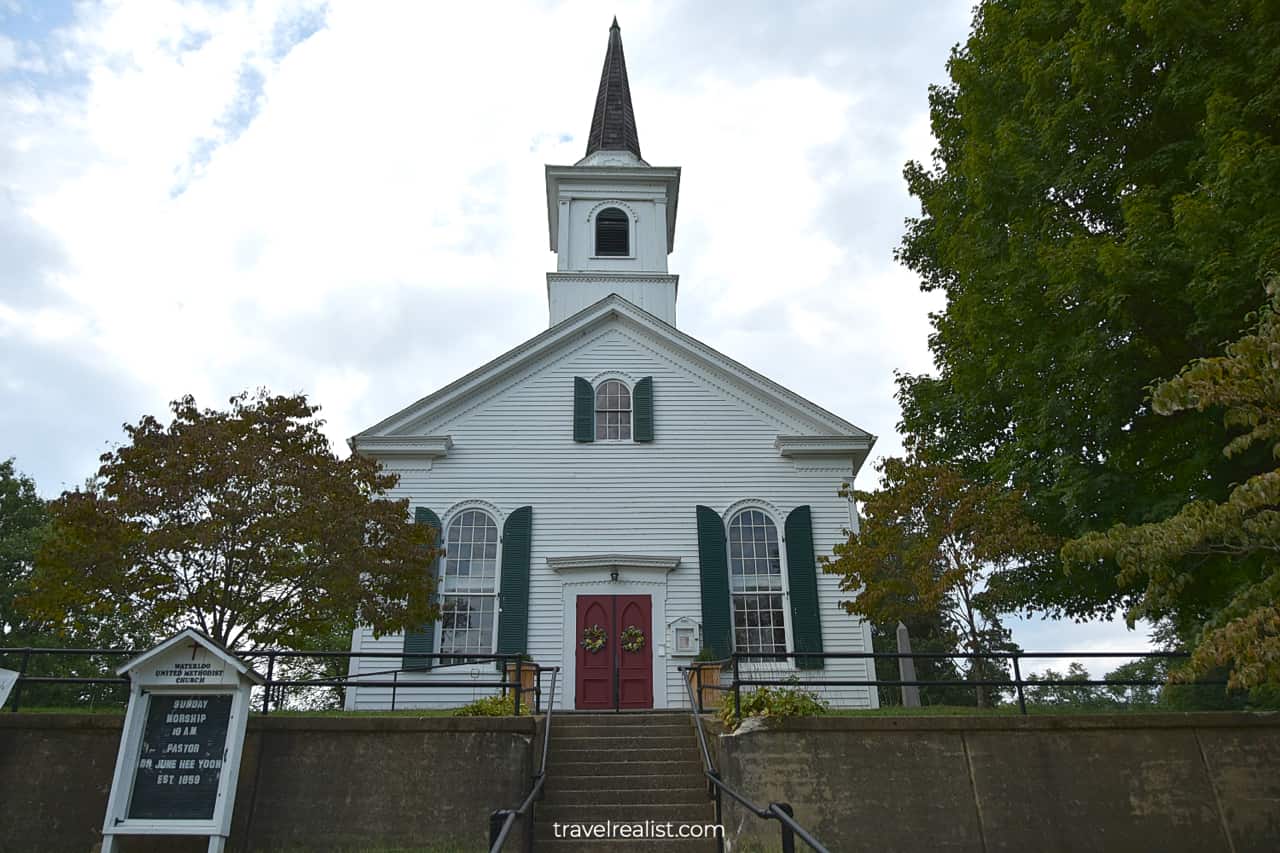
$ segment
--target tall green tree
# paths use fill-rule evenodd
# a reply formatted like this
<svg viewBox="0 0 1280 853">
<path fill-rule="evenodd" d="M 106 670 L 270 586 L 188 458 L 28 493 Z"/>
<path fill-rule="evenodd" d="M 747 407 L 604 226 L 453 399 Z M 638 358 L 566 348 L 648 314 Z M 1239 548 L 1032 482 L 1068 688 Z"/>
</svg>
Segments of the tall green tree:
<svg viewBox="0 0 1280 853">
<path fill-rule="evenodd" d="M 39 618 L 77 633 L 107 625 L 124 626 L 128 642 L 141 645 L 191 623 L 228 647 L 299 646 L 360 621 L 381 634 L 428 622 L 435 616 L 427 567 L 437 556 L 429 526 L 412 524 L 405 501 L 385 498 L 398 479 L 358 454 L 342 460 L 334 456 L 314 407 L 302 396 L 272 396 L 262 391 L 231 398 L 230 410 L 199 409 L 189 396 L 171 403 L 173 419 L 167 426 L 151 415 L 124 427 L 129 442 L 103 457 L 94 488 L 67 492 L 51 503 L 52 529 L 37 553 L 29 593 L 19 602 Z"/>
<path fill-rule="evenodd" d="M 842 603 L 847 611 L 880 626 L 936 615 L 956 650 L 972 655 L 966 668 L 973 680 L 990 680 L 1003 670 L 999 663 L 982 655 L 1010 649 L 1009 631 L 1002 626 L 1003 601 L 991 590 L 993 578 L 1017 565 L 1027 555 L 1054 550 L 1055 544 L 1024 515 L 1022 494 L 970 480 L 954 465 L 929 461 L 913 454 L 905 459 L 893 457 L 880 461 L 881 487 L 875 492 L 853 492 L 862 507 L 860 529 L 834 548 L 834 557 L 824 561 L 824 571 L 840 575 L 840 587 L 856 596 Z M 985 705 L 988 691 L 978 688 L 979 705 Z"/>
<path fill-rule="evenodd" d="M 1229 560 L 1234 586 L 1229 600 L 1210 611 L 1192 658 L 1192 673 L 1203 673 L 1217 666 L 1230 665 L 1233 687 L 1280 689 L 1280 307 L 1280 278 L 1269 284 L 1270 301 L 1258 314 L 1255 328 L 1227 347 L 1225 355 L 1193 361 L 1181 374 L 1153 389 L 1153 408 L 1166 417 L 1183 411 L 1222 412 L 1225 425 L 1237 433 L 1221 451 L 1227 458 L 1240 455 L 1259 445 L 1269 451 L 1270 468 L 1233 487 L 1224 501 L 1194 500 L 1163 521 L 1134 526 L 1120 524 L 1067 543 L 1062 553 L 1072 563 L 1087 566 L 1099 561 L 1114 562 L 1122 569 L 1122 580 L 1142 587 L 1143 595 L 1130 616 L 1158 620 L 1187 607 L 1204 608 L 1204 589 L 1214 587 L 1220 564 Z"/>
<path fill-rule="evenodd" d="M 37 494 L 34 481 L 16 470 L 14 459 L 0 461 L 0 646 L 25 645 L 36 628 L 29 616 L 18 608 L 16 598 L 26 589 L 29 582 L 39 535 L 48 519 L 45 503 Z"/>
<path fill-rule="evenodd" d="M 978 5 L 969 39 L 952 53 L 948 83 L 929 92 L 936 145 L 931 164 L 909 163 L 904 175 L 923 212 L 910 222 L 897 256 L 931 289 L 947 296 L 930 339 L 938 375 L 899 377 L 904 430 L 962 464 L 972 477 L 1025 490 L 1033 517 L 1063 540 L 1118 523 L 1133 525 L 1163 519 L 1191 500 L 1223 501 L 1231 486 L 1263 470 L 1265 453 L 1221 455 L 1228 436 L 1219 415 L 1193 408 L 1162 418 L 1147 401 L 1146 387 L 1232 339 L 1263 298 L 1263 276 L 1280 265 L 1280 5 L 1273 0 L 988 0 Z M 1066 575 L 1055 555 L 1045 555 L 1010 574 L 1011 590 L 1025 606 L 1081 617 L 1107 614 L 1142 595 L 1140 579 L 1103 561 Z M 1203 578 L 1205 601 L 1224 601 L 1243 578 L 1231 560 L 1212 557 Z"/>
</svg>

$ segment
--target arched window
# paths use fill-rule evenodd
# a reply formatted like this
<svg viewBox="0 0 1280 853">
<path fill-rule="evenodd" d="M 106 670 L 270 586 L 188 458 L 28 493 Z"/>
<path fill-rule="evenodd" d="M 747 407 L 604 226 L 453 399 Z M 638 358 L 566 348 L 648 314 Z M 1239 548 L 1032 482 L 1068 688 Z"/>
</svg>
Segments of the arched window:
<svg viewBox="0 0 1280 853">
<path fill-rule="evenodd" d="M 440 654 L 492 654 L 494 647 L 497 588 L 498 529 L 493 519 L 483 511 L 470 509 L 462 512 L 450 521 L 445 538 L 445 556 L 440 577 L 441 611 Z M 465 661 L 443 658 L 442 664 L 461 663 Z"/>
<path fill-rule="evenodd" d="M 733 516 L 728 527 L 730 589 L 732 600 L 734 649 L 740 652 L 763 653 L 786 652 L 786 643 L 783 601 L 783 584 L 778 532 L 775 524 L 762 510 L 746 509 Z"/>
<path fill-rule="evenodd" d="M 629 256 L 629 232 L 630 220 L 623 211 L 615 207 L 609 207 L 596 214 L 595 233 L 596 256 Z"/>
<path fill-rule="evenodd" d="M 597 440 L 630 440 L 632 435 L 632 405 L 630 392 L 626 384 L 618 380 L 607 380 L 597 387 L 595 393 L 595 427 Z"/>
</svg>

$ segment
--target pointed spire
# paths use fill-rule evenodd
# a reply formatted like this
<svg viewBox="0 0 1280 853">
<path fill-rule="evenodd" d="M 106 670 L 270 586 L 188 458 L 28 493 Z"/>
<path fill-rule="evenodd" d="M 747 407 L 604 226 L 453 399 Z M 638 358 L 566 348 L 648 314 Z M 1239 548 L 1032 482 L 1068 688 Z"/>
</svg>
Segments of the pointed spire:
<svg viewBox="0 0 1280 853">
<path fill-rule="evenodd" d="M 637 158 L 641 157 L 619 26 L 615 15 L 610 31 L 609 40 L 586 151 L 587 156 L 598 150 L 626 150 L 632 152 Z"/>
</svg>

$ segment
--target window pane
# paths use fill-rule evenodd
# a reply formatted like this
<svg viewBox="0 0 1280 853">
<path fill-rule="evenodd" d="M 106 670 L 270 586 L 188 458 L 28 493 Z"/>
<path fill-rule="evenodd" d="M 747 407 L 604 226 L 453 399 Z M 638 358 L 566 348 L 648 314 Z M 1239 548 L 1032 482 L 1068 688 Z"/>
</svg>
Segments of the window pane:
<svg viewBox="0 0 1280 853">
<path fill-rule="evenodd" d="M 599 440 L 631 439 L 631 404 L 630 391 L 623 382 L 616 380 L 607 380 L 598 386 L 595 397 L 596 437 Z"/>
<path fill-rule="evenodd" d="M 477 593 L 490 594 L 495 592 L 498 535 L 496 524 L 486 513 L 476 510 L 468 510 L 461 513 L 450 522 L 445 540 L 446 555 L 443 561 L 440 584 L 442 593 Z"/>
<path fill-rule="evenodd" d="M 782 595 L 782 580 L 779 541 L 776 527 L 770 517 L 760 510 L 748 509 L 731 518 L 728 531 L 730 586 L 733 600 L 734 634 L 736 651 L 767 654 L 786 651 Z"/>
<path fill-rule="evenodd" d="M 777 530 L 771 519 L 763 513 L 755 510 L 747 510 L 738 514 L 731 520 L 728 533 L 731 592 L 782 591 L 782 581 Z"/>
<path fill-rule="evenodd" d="M 770 654 L 786 652 L 785 635 L 781 595 L 735 594 L 733 600 L 735 651 Z"/>
<path fill-rule="evenodd" d="M 477 596 L 445 596 L 441 601 L 441 616 L 442 628 L 440 653 L 445 654 L 492 654 L 492 643 L 496 596 L 492 595 Z M 464 663 L 461 659 L 443 658 L 442 664 Z"/>
</svg>

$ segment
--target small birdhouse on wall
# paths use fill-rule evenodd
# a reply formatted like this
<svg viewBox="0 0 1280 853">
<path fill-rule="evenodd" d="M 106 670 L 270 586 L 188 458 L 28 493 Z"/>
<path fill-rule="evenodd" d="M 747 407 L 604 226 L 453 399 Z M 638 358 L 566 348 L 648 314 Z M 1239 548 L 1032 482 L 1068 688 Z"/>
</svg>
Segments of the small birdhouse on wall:
<svg viewBox="0 0 1280 853">
<path fill-rule="evenodd" d="M 701 651 L 701 624 L 690 617 L 684 616 L 677 619 L 669 624 L 669 647 L 673 656 L 681 657 L 685 656 L 694 657 Z"/>
</svg>

